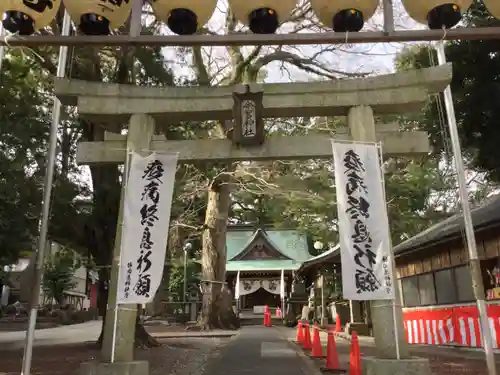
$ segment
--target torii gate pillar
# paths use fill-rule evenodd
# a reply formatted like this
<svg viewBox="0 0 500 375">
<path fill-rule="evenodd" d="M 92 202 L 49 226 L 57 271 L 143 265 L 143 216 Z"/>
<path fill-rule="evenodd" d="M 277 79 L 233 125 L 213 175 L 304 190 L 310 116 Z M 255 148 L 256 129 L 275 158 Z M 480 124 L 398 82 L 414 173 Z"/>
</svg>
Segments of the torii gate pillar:
<svg viewBox="0 0 500 375">
<path fill-rule="evenodd" d="M 409 348 L 406 339 L 403 321 L 400 291 L 395 282 L 395 308 L 392 301 L 385 300 L 369 301 L 373 326 L 373 334 L 375 339 L 376 357 L 362 357 L 362 375 L 391 375 L 398 374 L 431 375 L 429 360 L 422 358 L 410 357 Z M 358 106 L 350 109 L 347 118 L 348 127 L 353 140 L 364 142 L 376 142 L 375 122 L 372 108 L 368 106 Z M 397 276 L 394 260 L 392 264 L 394 278 Z"/>
</svg>

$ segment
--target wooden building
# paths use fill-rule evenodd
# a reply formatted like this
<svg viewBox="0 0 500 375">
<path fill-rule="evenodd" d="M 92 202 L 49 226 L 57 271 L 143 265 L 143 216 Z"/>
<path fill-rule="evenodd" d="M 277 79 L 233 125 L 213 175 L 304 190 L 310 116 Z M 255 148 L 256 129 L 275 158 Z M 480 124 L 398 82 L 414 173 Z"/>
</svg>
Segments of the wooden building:
<svg viewBox="0 0 500 375">
<path fill-rule="evenodd" d="M 475 347 L 481 346 L 478 313 L 475 306 L 471 275 L 468 266 L 468 254 L 465 238 L 463 218 L 461 214 L 449 218 L 431 227 L 425 231 L 405 241 L 394 248 L 398 276 L 404 310 L 405 329 L 409 343 L 461 345 Z M 472 210 L 472 216 L 478 251 L 481 262 L 483 280 L 488 298 L 488 311 L 491 331 L 493 335 L 495 348 L 500 347 L 500 307 L 498 303 L 500 296 L 500 196 L 494 196 Z"/>
<path fill-rule="evenodd" d="M 241 309 L 251 309 L 259 313 L 266 304 L 270 307 L 282 307 L 284 297 L 290 293 L 292 281 L 292 274 L 300 268 L 303 263 L 313 257 L 309 251 L 310 242 L 306 235 L 295 230 L 287 230 L 256 228 L 245 226 L 233 226 L 228 228 L 226 240 L 227 253 L 226 272 L 228 282 L 232 287 Z M 282 279 L 284 281 L 283 290 L 281 285 Z"/>
</svg>

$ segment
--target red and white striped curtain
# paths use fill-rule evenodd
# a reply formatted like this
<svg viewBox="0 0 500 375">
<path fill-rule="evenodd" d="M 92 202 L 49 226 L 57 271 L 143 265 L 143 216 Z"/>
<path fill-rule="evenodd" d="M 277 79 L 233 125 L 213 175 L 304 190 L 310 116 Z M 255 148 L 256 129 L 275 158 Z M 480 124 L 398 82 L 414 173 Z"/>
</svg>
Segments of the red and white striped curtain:
<svg viewBox="0 0 500 375">
<path fill-rule="evenodd" d="M 482 347 L 482 337 L 479 320 L 479 315 L 476 306 L 461 306 L 438 309 L 422 309 L 404 312 L 404 324 L 408 343 L 414 344 L 442 345 L 447 344 L 457 344 L 472 347 Z M 493 339 L 493 347 L 496 349 L 500 347 L 500 306 L 496 305 L 488 305 L 489 326 Z"/>
</svg>

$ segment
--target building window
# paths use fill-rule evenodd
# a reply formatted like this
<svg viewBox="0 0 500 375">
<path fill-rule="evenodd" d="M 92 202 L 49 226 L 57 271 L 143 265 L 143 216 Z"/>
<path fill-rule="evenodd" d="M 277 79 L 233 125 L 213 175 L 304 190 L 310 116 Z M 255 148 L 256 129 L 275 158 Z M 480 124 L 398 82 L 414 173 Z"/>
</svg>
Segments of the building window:
<svg viewBox="0 0 500 375">
<path fill-rule="evenodd" d="M 401 287 L 401 293 L 404 306 L 408 307 L 423 306 L 437 304 L 449 304 L 469 302 L 474 301 L 474 296 L 470 271 L 467 266 L 460 266 L 399 279 Z"/>
<path fill-rule="evenodd" d="M 436 298 L 438 304 L 448 304 L 457 302 L 456 284 L 455 283 L 453 269 L 446 269 L 435 272 Z"/>
<path fill-rule="evenodd" d="M 429 305 L 436 304 L 436 295 L 434 279 L 434 273 L 423 274 L 418 276 L 418 281 L 420 300 L 420 305 Z"/>
<path fill-rule="evenodd" d="M 465 266 L 454 268 L 454 273 L 457 289 L 456 287 L 458 300 L 460 302 L 467 302 L 474 301 L 475 299 L 472 284 L 472 280 L 469 268 Z"/>
<path fill-rule="evenodd" d="M 413 277 L 408 277 L 401 280 L 402 289 L 403 293 L 403 297 L 404 305 L 408 307 L 416 306 L 420 305 L 420 298 L 418 284 L 418 276 L 411 276 Z"/>
</svg>

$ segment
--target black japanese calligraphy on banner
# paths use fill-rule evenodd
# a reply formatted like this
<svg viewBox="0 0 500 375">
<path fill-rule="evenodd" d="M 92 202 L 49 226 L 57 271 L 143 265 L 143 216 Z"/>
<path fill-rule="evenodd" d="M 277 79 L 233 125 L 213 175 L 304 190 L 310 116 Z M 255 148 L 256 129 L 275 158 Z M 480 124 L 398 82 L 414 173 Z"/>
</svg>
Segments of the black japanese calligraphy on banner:
<svg viewBox="0 0 500 375">
<path fill-rule="evenodd" d="M 345 213 L 350 218 L 352 231 L 351 235 L 354 245 L 354 261 L 356 265 L 355 282 L 358 295 L 359 294 L 366 291 L 372 292 L 378 290 L 382 285 L 373 271 L 376 264 L 376 255 L 372 250 L 372 239 L 369 229 L 364 221 L 370 217 L 370 204 L 368 198 L 368 190 L 365 183 L 364 178 L 365 167 L 358 153 L 354 149 L 350 149 L 344 153 L 343 161 L 344 173 L 346 176 L 345 190 L 347 195 L 347 206 Z"/>
<path fill-rule="evenodd" d="M 151 230 L 159 219 L 158 214 L 160 200 L 161 200 L 159 187 L 163 183 L 162 179 L 165 171 L 163 163 L 160 160 L 156 159 L 147 164 L 141 179 L 145 185 L 140 197 L 142 204 L 140 211 L 140 223 L 143 228 L 142 236 L 139 248 L 139 256 L 136 261 L 136 269 L 139 273 L 138 279 L 134 287 L 134 292 L 139 296 L 151 297 L 151 276 L 150 271 L 152 264 L 150 259 L 154 242 L 151 238 Z"/>
<path fill-rule="evenodd" d="M 177 154 L 152 154 L 144 157 L 133 152 L 127 166 L 128 174 L 123 205 L 123 217 L 121 243 L 121 249 L 117 298 L 117 304 L 142 304 L 151 302 L 161 284 L 167 247 L 167 237 L 178 156 Z"/>
</svg>

